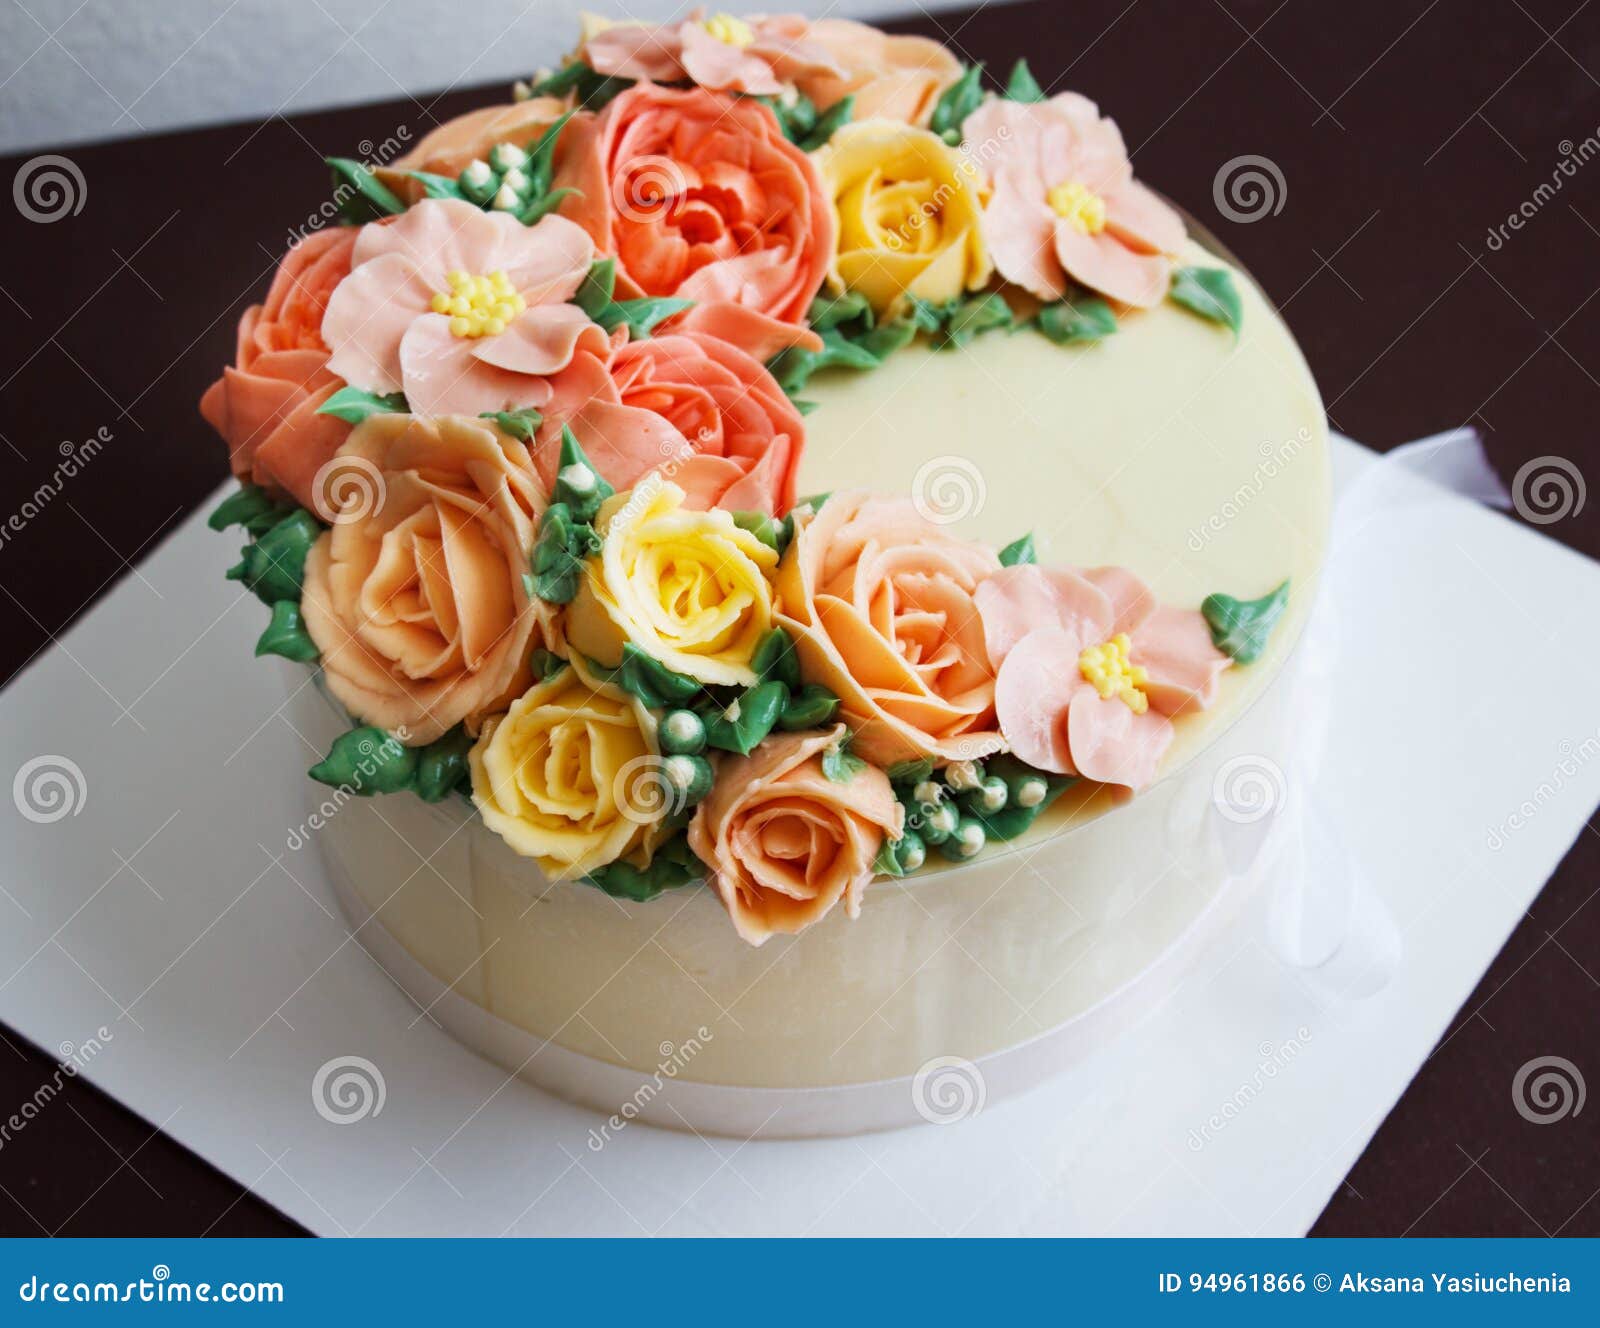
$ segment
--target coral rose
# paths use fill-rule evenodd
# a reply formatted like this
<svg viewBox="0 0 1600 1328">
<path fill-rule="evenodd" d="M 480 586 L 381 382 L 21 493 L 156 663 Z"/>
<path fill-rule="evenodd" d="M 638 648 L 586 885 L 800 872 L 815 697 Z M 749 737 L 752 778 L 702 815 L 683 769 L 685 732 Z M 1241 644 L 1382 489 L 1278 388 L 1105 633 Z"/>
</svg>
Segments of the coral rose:
<svg viewBox="0 0 1600 1328">
<path fill-rule="evenodd" d="M 777 553 L 752 533 L 736 525 L 729 510 L 685 511 L 683 489 L 652 475 L 631 491 L 613 496 L 600 510 L 595 526 L 603 541 L 600 553 L 589 560 L 577 594 L 567 610 L 566 636 L 571 646 L 610 668 L 620 663 L 623 644 L 631 642 L 670 669 L 708 684 L 753 685 L 758 679 L 749 661 L 757 645 L 773 626 L 772 590 L 767 577 L 777 564 Z"/>
<path fill-rule="evenodd" d="M 588 235 L 570 221 L 551 215 L 528 227 L 507 213 L 487 213 L 464 201 L 427 199 L 394 218 L 362 227 L 355 245 L 352 269 L 330 296 L 322 331 L 332 351 L 328 366 L 353 386 L 381 395 L 403 390 L 412 411 L 420 415 L 467 415 L 545 407 L 559 391 L 558 378 L 582 352 L 603 353 L 609 348 L 609 336 L 571 301 L 595 257 Z"/>
<path fill-rule="evenodd" d="M 784 137 L 772 112 L 757 100 L 732 98 L 699 88 L 681 89 L 641 84 L 616 97 L 598 116 L 578 115 L 565 131 L 555 185 L 581 191 L 563 202 L 561 212 L 583 225 L 602 252 L 616 254 L 618 297 L 676 297 L 707 304 L 734 303 L 756 319 L 799 327 L 825 276 L 833 250 L 833 218 L 815 168 L 806 155 Z"/>
<path fill-rule="evenodd" d="M 861 767 L 847 782 L 831 781 L 823 771 L 821 754 L 846 736 L 842 724 L 828 731 L 775 735 L 764 740 L 746 757 L 721 759 L 712 793 L 699 805 L 688 831 L 690 848 L 712 871 L 714 885 L 741 938 L 759 946 L 775 933 L 797 933 L 823 917 L 843 898 L 849 918 L 858 917 L 862 893 L 873 874 L 873 863 L 886 837 L 898 839 L 903 832 L 904 812 L 882 770 L 872 766 Z"/>
<path fill-rule="evenodd" d="M 997 555 L 986 546 L 953 538 L 920 514 L 911 500 L 853 493 L 831 496 L 814 517 L 796 516 L 796 533 L 778 572 L 779 622 L 795 639 L 804 675 L 836 692 L 855 736 L 854 750 L 880 766 L 929 756 L 938 761 L 977 758 L 1000 749 L 1004 742 L 995 727 L 994 681 L 973 596 L 978 585 L 1000 567 Z"/>
<path fill-rule="evenodd" d="M 761 362 L 720 338 L 693 330 L 656 336 L 620 347 L 609 362 L 609 381 L 573 414 L 569 422 L 602 474 L 617 488 L 631 487 L 651 471 L 661 467 L 688 496 L 690 506 L 703 509 L 718 506 L 782 516 L 794 503 L 796 473 L 804 443 L 804 426 L 800 414 Z"/>
<path fill-rule="evenodd" d="M 837 253 L 831 275 L 840 284 L 865 296 L 877 314 L 886 315 L 907 296 L 941 302 L 984 285 L 992 272 L 980 231 L 983 185 L 977 169 L 932 132 L 885 120 L 848 124 L 814 155 L 836 212 L 838 230 Z"/>
<path fill-rule="evenodd" d="M 1171 717 L 1184 710 L 1205 708 L 1215 699 L 1220 677 L 1231 661 L 1215 647 L 1201 613 L 1160 606 L 1138 577 L 1120 567 L 1077 571 L 1021 565 L 1000 570 L 978 588 L 976 599 L 991 660 L 996 664 L 995 702 L 1000 727 L 1013 753 L 1035 767 L 1137 790 L 1151 783 L 1174 733 Z"/>
<path fill-rule="evenodd" d="M 557 644 L 550 606 L 530 596 L 524 579 L 543 495 L 526 446 L 477 419 L 376 414 L 355 428 L 324 476 L 317 504 L 334 523 L 316 542 L 306 562 L 302 609 L 307 630 L 319 648 L 329 690 L 359 719 L 394 732 L 404 727 L 408 744 L 425 745 L 464 719 L 472 723 L 527 685 L 530 649 Z"/>
<path fill-rule="evenodd" d="M 993 262 L 1003 277 L 1046 300 L 1061 299 L 1070 280 L 1130 306 L 1152 307 L 1168 294 L 1174 256 L 1185 241 L 1182 219 L 1162 199 L 1134 180 L 1121 134 L 1111 120 L 1101 118 L 1094 103 L 1076 93 L 1064 93 L 1035 104 L 994 98 L 978 108 L 964 123 L 966 155 L 988 165 L 994 186 L 984 214 L 984 233 Z"/>
<path fill-rule="evenodd" d="M 624 856 L 638 855 L 646 866 L 668 802 L 662 795 L 654 718 L 636 699 L 613 685 L 599 681 L 575 661 L 514 700 L 504 715 L 488 718 L 469 756 L 473 800 L 486 822 L 517 853 L 533 859 L 550 880 L 590 873 Z"/>
<path fill-rule="evenodd" d="M 868 25 L 846 19 L 823 19 L 810 24 L 807 37 L 831 53 L 844 70 L 843 77 L 820 71 L 798 75 L 797 84 L 821 110 L 828 108 L 847 95 L 855 95 L 854 120 L 887 118 L 925 127 L 939 98 L 962 75 L 962 63 L 940 43 L 924 37 L 887 34 Z"/>
<path fill-rule="evenodd" d="M 235 362 L 203 395 L 200 412 L 228 443 L 233 474 L 275 492 L 290 494 L 304 506 L 309 506 L 313 476 L 345 440 L 349 424 L 315 412 L 343 384 L 328 367 L 329 350 L 322 336 L 323 315 L 332 292 L 349 272 L 357 234 L 351 227 L 319 231 L 294 244 L 280 262 L 265 302 L 248 309 L 239 323 Z"/>
<path fill-rule="evenodd" d="M 473 160 L 485 159 L 493 147 L 504 142 L 525 148 L 568 109 L 563 98 L 540 96 L 513 103 L 480 108 L 450 119 L 429 132 L 412 149 L 386 166 L 375 168 L 374 175 L 391 190 L 411 204 L 422 200 L 426 195 L 421 184 L 406 173 L 420 171 L 456 178 Z"/>
</svg>

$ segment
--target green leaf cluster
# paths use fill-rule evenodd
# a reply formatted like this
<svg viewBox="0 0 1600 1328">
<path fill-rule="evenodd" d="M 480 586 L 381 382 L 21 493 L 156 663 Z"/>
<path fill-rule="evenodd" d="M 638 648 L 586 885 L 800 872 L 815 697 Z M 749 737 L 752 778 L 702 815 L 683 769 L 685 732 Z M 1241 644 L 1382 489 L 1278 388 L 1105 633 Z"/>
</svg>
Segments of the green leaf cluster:
<svg viewBox="0 0 1600 1328">
<path fill-rule="evenodd" d="M 622 92 L 633 86 L 635 80 L 602 75 L 584 62 L 573 61 L 531 86 L 531 95 L 562 97 L 574 92 L 578 108 L 590 111 L 598 111 Z"/>
<path fill-rule="evenodd" d="M 957 81 L 942 94 L 935 106 L 928 127 L 948 144 L 955 145 L 961 141 L 963 122 L 981 103 L 983 94 L 981 82 L 983 66 L 980 62 L 967 67 Z"/>
<path fill-rule="evenodd" d="M 616 492 L 590 463 L 569 426 L 563 428 L 557 478 L 551 503 L 541 518 L 531 558 L 530 594 L 557 605 L 568 603 L 576 596 L 587 558 L 600 551 L 601 540 L 593 525 L 602 503 Z M 578 484 L 577 479 L 586 476 L 592 483 Z"/>
<path fill-rule="evenodd" d="M 1237 335 L 1242 323 L 1242 302 L 1231 272 L 1227 269 L 1186 266 L 1175 270 L 1169 292 L 1171 300 L 1204 318 L 1225 325 Z"/>
<path fill-rule="evenodd" d="M 1107 301 L 1086 291 L 1074 290 L 1062 299 L 1041 307 L 1031 323 L 1034 327 L 1056 344 L 1066 345 L 1092 343 L 1117 332 L 1116 315 Z"/>
<path fill-rule="evenodd" d="M 1223 593 L 1210 594 L 1200 605 L 1216 648 L 1240 664 L 1254 663 L 1266 648 L 1270 635 L 1288 604 L 1290 582 L 1286 579 L 1266 595 L 1254 600 L 1241 600 Z"/>
<path fill-rule="evenodd" d="M 692 300 L 657 297 L 643 297 L 618 301 L 613 298 L 616 273 L 615 258 L 606 258 L 593 263 L 573 300 L 593 320 L 608 332 L 626 324 L 632 341 L 647 338 L 659 322 L 694 306 Z"/>
<path fill-rule="evenodd" d="M 433 742 L 419 747 L 408 747 L 395 736 L 376 726 L 357 726 L 336 738 L 325 758 L 307 772 L 312 779 L 359 796 L 410 791 L 427 802 L 438 802 L 470 782 L 468 754 L 475 740 L 459 724 Z"/>
<path fill-rule="evenodd" d="M 316 413 L 335 417 L 353 425 L 359 424 L 374 414 L 409 412 L 409 406 L 403 393 L 377 394 L 347 385 L 334 393 L 317 409 Z"/>
<path fill-rule="evenodd" d="M 641 868 L 620 859 L 584 877 L 587 883 L 616 898 L 645 902 L 670 889 L 675 889 L 705 879 L 706 869 L 689 847 L 686 834 L 681 830 L 655 849 L 648 867 Z"/>
<path fill-rule="evenodd" d="M 226 572 L 227 579 L 239 581 L 272 609 L 272 619 L 256 644 L 255 655 L 276 654 L 301 662 L 314 662 L 320 654 L 304 627 L 299 605 L 306 559 L 323 527 L 309 511 L 275 499 L 256 485 L 245 485 L 222 502 L 207 521 L 212 529 L 220 531 L 238 524 L 252 539 L 241 551 L 240 561 Z"/>
<path fill-rule="evenodd" d="M 855 97 L 849 94 L 821 113 L 810 98 L 803 93 L 797 93 L 791 100 L 769 95 L 754 97 L 773 112 L 785 137 L 804 152 L 813 152 L 825 145 L 835 133 L 853 118 Z"/>
</svg>

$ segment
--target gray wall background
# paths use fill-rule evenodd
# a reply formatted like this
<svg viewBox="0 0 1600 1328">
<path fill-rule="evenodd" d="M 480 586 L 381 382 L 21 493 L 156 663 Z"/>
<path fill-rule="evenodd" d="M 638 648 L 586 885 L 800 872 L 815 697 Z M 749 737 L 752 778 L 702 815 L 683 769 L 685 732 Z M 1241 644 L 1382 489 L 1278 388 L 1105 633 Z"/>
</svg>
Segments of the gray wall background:
<svg viewBox="0 0 1600 1328">
<path fill-rule="evenodd" d="M 694 6 L 661 0 L 437 0 L 73 0 L 0 0 L 0 151 L 10 152 L 390 98 L 503 79 L 508 83 L 558 59 L 574 45 L 579 10 L 656 20 L 682 15 Z M 744 4 L 712 1 L 705 6 L 860 18 L 958 7 L 969 0 L 752 0 Z"/>
</svg>

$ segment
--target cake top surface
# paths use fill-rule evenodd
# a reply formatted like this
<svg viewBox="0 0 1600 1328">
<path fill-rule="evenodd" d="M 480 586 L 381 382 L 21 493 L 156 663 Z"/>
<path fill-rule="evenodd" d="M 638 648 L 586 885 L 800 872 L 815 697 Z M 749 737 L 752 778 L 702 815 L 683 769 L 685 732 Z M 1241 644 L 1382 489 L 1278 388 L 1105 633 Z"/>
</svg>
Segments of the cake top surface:
<svg viewBox="0 0 1600 1328">
<path fill-rule="evenodd" d="M 696 13 L 666 26 L 586 18 L 573 54 L 496 106 L 442 124 L 397 161 L 330 159 L 335 189 L 325 220 L 291 244 L 265 297 L 242 318 L 235 360 L 201 401 L 242 484 L 213 521 L 251 539 L 230 575 L 272 608 L 259 648 L 314 666 L 353 724 L 310 774 L 352 795 L 458 796 L 538 874 L 638 900 L 706 880 L 749 943 L 860 912 L 867 885 L 1078 823 L 1177 770 L 1261 693 L 1302 628 L 1321 565 L 1328 504 L 1326 429 L 1315 389 L 1287 330 L 1250 281 L 1194 244 L 1178 211 L 1137 180 L 1117 125 L 1081 94 L 1045 90 L 1021 60 L 998 91 L 943 46 L 842 20 Z"/>
</svg>

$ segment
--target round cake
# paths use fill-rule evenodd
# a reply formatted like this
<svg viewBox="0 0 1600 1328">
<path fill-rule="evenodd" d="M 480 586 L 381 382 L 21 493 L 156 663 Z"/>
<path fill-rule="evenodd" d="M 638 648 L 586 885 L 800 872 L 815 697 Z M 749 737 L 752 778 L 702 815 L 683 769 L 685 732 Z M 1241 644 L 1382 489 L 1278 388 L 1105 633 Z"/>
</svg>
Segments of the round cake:
<svg viewBox="0 0 1600 1328">
<path fill-rule="evenodd" d="M 288 658 L 294 727 L 322 752 L 312 828 L 355 934 L 420 1007 L 482 1055 L 609 1118 L 748 1136 L 837 1133 L 938 1119 L 949 1091 L 994 1095 L 1033 1083 L 1160 1000 L 1188 954 L 1272 861 L 1274 821 L 1229 801 L 1236 777 L 1280 779 L 1298 721 L 1285 675 L 1316 594 L 1331 502 L 1326 424 L 1314 383 L 1286 327 L 1247 276 L 1189 236 L 1180 215 L 1134 179 L 1115 126 L 1075 93 L 1046 93 L 1021 61 L 998 94 L 942 47 L 841 21 L 713 16 L 663 28 L 590 22 L 570 60 L 519 89 L 519 100 L 447 123 L 396 163 L 333 162 L 342 222 L 298 242 L 202 409 L 227 439 L 241 487 L 216 515 L 252 538 L 234 572 L 273 612 L 258 651 Z"/>
</svg>

